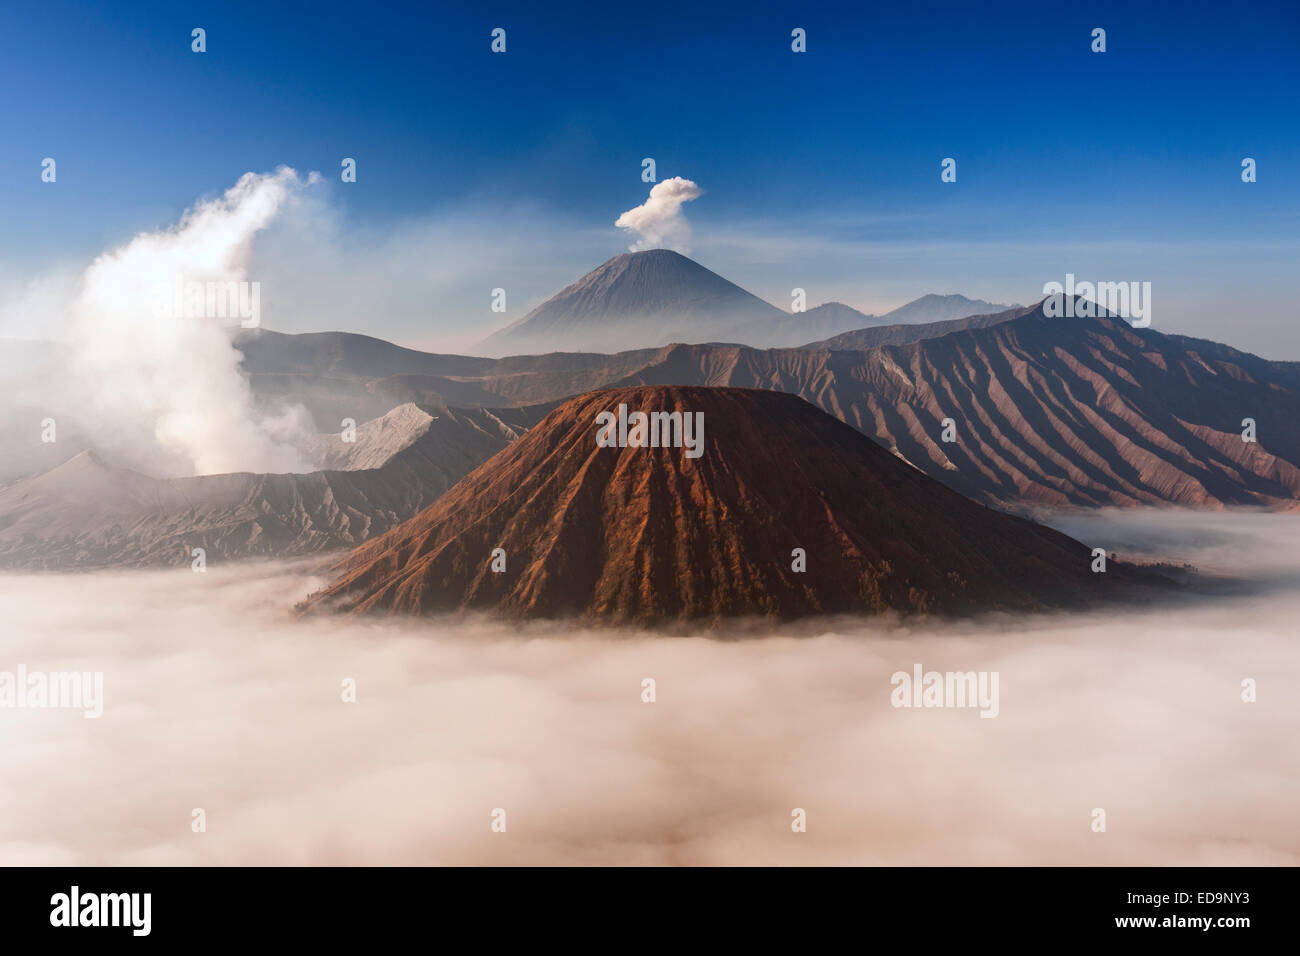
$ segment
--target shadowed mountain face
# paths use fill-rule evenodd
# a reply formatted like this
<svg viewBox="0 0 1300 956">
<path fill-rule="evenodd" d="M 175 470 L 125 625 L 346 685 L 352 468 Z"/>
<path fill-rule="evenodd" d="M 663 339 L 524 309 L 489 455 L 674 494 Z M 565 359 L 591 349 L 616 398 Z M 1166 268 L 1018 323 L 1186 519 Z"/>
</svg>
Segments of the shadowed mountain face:
<svg viewBox="0 0 1300 956">
<path fill-rule="evenodd" d="M 439 410 L 408 405 L 358 427 L 356 443 L 344 443 L 338 435 L 318 436 L 313 451 L 333 469 L 304 474 L 268 475 L 242 473 L 161 480 L 108 465 L 92 452 L 84 452 L 51 471 L 0 490 L 0 569 L 60 569 L 135 566 L 185 567 L 194 548 L 203 548 L 209 561 L 262 557 L 293 557 L 353 546 L 404 522 L 536 423 L 551 407 L 498 410 L 479 409 Z"/>
<path fill-rule="evenodd" d="M 514 445 L 481 467 L 417 517 L 359 549 L 338 565 L 339 581 L 311 601 L 349 609 L 411 612 L 486 608 L 530 616 L 580 615 L 603 621 L 645 623 L 751 614 L 783 618 L 826 612 L 963 612 L 997 608 L 1024 609 L 1083 604 L 1121 595 L 1131 596 L 1138 579 L 1121 566 L 1103 575 L 1090 572 L 1090 549 L 1056 532 L 971 502 L 920 474 L 860 434 L 793 395 L 753 390 L 676 387 L 642 387 L 599 391 L 566 402 Z M 701 414 L 703 442 L 698 458 L 670 447 L 597 447 L 598 415 L 620 411 L 633 412 Z M 492 570 L 494 549 L 504 550 L 505 571 Z M 806 571 L 794 570 L 798 548 L 806 557 Z"/>
<path fill-rule="evenodd" d="M 477 385 L 472 379 L 490 371 L 496 363 L 490 359 L 419 352 L 364 335 L 341 332 L 308 333 L 293 335 L 262 329 L 237 331 L 233 341 L 244 357 L 242 367 L 261 406 L 274 408 L 286 401 L 307 407 L 320 430 L 334 429 L 345 417 L 359 422 L 379 417 L 398 405 L 409 402 L 442 408 L 501 404 L 501 400 Z"/>
<path fill-rule="evenodd" d="M 79 450 L 75 421 L 60 420 L 60 442 L 39 445 L 31 428 L 14 437 L 10 482 L 0 489 L 0 568 L 51 568 L 179 564 L 193 547 L 204 547 L 212 559 L 305 554 L 354 545 L 395 527 L 500 450 L 553 407 L 517 407 L 600 388 L 651 385 L 737 386 L 794 393 L 851 425 L 920 470 L 972 498 L 1006 507 L 1166 504 L 1214 508 L 1232 505 L 1295 507 L 1300 499 L 1300 364 L 1268 361 L 1215 343 L 1131 328 L 1119 319 L 1049 318 L 1040 306 L 999 316 L 993 324 L 907 344 L 861 350 L 807 349 L 757 350 L 739 346 L 683 345 L 611 355 L 559 353 L 494 360 L 414 353 L 373 339 L 339 334 L 298 337 L 262 333 L 241 339 L 256 388 L 274 382 L 266 401 L 302 396 L 295 385 L 282 392 L 285 377 L 308 383 L 323 404 L 312 407 L 318 421 L 363 420 L 367 401 L 386 411 L 358 428 L 356 443 L 342 444 L 337 432 L 318 437 L 306 456 L 330 469 L 308 475 L 228 475 L 163 480 L 108 467 L 91 456 L 64 462 Z M 499 408 L 450 409 L 437 400 L 454 390 Z M 1253 420 L 1255 442 L 1242 441 L 1245 419 Z M 411 396 L 428 402 L 391 405 Z M 54 455 L 25 454 L 28 446 Z"/>
<path fill-rule="evenodd" d="M 880 349 L 863 380 L 878 397 L 858 404 L 861 426 L 929 472 L 947 471 L 951 487 L 992 500 L 1049 504 L 1124 505 L 1171 503 L 1200 507 L 1231 505 L 1296 505 L 1300 491 L 1300 376 L 1294 363 L 1274 363 L 1212 343 L 1134 329 L 1119 318 L 1081 319 L 1048 318 L 1040 307 L 1015 321 L 905 347 Z M 944 416 L 957 422 L 958 442 L 936 441 Z M 1254 420 L 1258 442 L 1243 441 L 1243 419 Z"/>
<path fill-rule="evenodd" d="M 887 346 L 861 352 L 733 349 L 729 355 L 683 346 L 622 384 L 688 380 L 795 391 L 873 437 L 922 470 L 967 495 L 992 502 L 1052 505 L 1126 505 L 1168 503 L 1196 507 L 1235 505 L 1296 505 L 1300 492 L 1300 374 L 1295 363 L 1271 362 L 1212 343 L 1130 328 L 1123 320 L 1050 318 L 1040 305 L 1009 321 L 904 346 Z M 1258 442 L 1242 441 L 1242 420 L 1255 420 Z M 953 419 L 955 442 L 942 441 L 945 418 Z"/>
<path fill-rule="evenodd" d="M 496 360 L 468 359 L 451 373 L 462 387 L 481 390 L 498 404 L 548 402 L 595 388 L 650 384 L 706 385 L 772 389 L 797 394 L 862 431 L 938 480 L 979 500 L 1009 504 L 1126 505 L 1160 503 L 1199 507 L 1234 505 L 1294 505 L 1300 496 L 1300 434 L 1300 363 L 1268 361 L 1212 342 L 1133 329 L 1117 318 L 1048 318 L 1040 305 L 995 315 L 930 325 L 878 327 L 854 335 L 906 341 L 867 349 L 818 348 L 758 350 L 742 346 L 682 345 L 610 355 L 553 354 Z M 377 384 L 356 376 L 347 383 L 353 394 L 372 395 Z M 1245 418 L 1255 419 L 1258 442 L 1241 441 Z M 942 442 L 942 419 L 954 420 L 956 442 Z M 345 401 L 342 384 L 331 392 L 334 401 Z M 436 356 L 444 365 L 455 356 Z"/>
<path fill-rule="evenodd" d="M 440 407 L 493 406 L 550 402 L 617 383 L 645 368 L 659 364 L 674 347 L 655 347 L 613 353 L 587 352 L 552 352 L 495 359 L 411 351 L 370 337 L 338 332 L 295 335 L 258 330 L 239 334 L 235 342 L 245 357 L 244 367 L 258 401 L 272 406 L 298 402 L 306 406 L 320 426 L 330 427 L 346 416 L 358 421 L 380 416 L 396 405 L 407 402 Z M 865 348 L 850 343 L 903 344 L 1014 318 L 1030 310 L 1022 309 L 999 315 L 928 324 L 875 326 L 801 348 Z M 801 315 L 828 314 L 856 323 L 874 319 L 837 303 L 827 303 Z M 737 346 L 703 346 L 730 355 Z M 794 318 L 783 313 L 782 323 Z"/>
</svg>

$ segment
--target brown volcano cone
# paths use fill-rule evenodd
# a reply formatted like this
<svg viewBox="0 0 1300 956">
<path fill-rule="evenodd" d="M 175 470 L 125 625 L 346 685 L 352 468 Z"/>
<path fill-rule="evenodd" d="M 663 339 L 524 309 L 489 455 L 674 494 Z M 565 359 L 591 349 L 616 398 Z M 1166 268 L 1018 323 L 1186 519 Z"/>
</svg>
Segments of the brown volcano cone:
<svg viewBox="0 0 1300 956">
<path fill-rule="evenodd" d="M 340 578 L 308 603 L 332 603 L 348 610 L 433 611 L 488 608 L 526 616 L 582 615 L 606 621 L 638 623 L 745 615 L 789 617 L 829 612 L 953 612 L 1074 606 L 1134 593 L 1138 575 L 1114 563 L 1104 575 L 1090 572 L 1091 549 L 1057 532 L 969 501 L 906 464 L 853 429 L 793 395 L 751 389 L 644 386 L 592 392 L 564 403 L 518 441 L 477 469 L 419 515 L 353 552 L 336 567 Z M 688 458 L 685 448 L 597 447 L 597 414 L 617 411 L 621 402 L 631 412 L 703 412 L 703 450 L 699 458 Z M 806 572 L 792 570 L 794 548 L 806 553 Z M 504 549 L 506 571 L 492 571 L 492 552 Z"/>
</svg>

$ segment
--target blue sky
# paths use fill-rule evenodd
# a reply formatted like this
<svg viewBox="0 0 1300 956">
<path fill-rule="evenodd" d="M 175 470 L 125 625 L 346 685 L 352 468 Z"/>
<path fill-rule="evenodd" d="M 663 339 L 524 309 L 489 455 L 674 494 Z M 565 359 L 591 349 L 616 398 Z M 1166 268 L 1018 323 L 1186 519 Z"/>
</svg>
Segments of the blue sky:
<svg viewBox="0 0 1300 956">
<path fill-rule="evenodd" d="M 687 207 L 696 259 L 786 308 L 791 285 L 807 286 L 812 303 L 832 298 L 879 312 L 930 290 L 1022 302 L 1069 270 L 1089 278 L 1156 282 L 1156 326 L 1219 338 L 1278 357 L 1300 358 L 1293 285 L 1300 242 L 1300 6 L 1292 2 L 1227 4 L 807 4 L 575 5 L 565 14 L 532 4 L 56 3 L 11 5 L 1 37 L 0 278 L 9 285 L 174 221 L 198 197 L 217 195 L 244 173 L 287 165 L 326 174 L 323 202 L 341 243 L 424 228 L 509 247 L 511 275 L 481 278 L 520 289 L 509 318 L 628 245 L 612 220 L 647 197 L 639 161 L 654 156 L 660 179 L 681 174 L 706 192 Z M 476 280 L 418 287 L 434 306 L 375 308 L 351 326 L 423 346 L 485 323 Z M 336 324 L 340 319 L 286 310 L 279 325 L 294 330 Z M 356 184 L 336 183 L 344 155 L 359 162 Z M 1257 159 L 1259 182 L 1242 184 L 1239 165 L 1245 155 Z M 40 159 L 57 158 L 58 183 L 40 183 Z M 488 51 L 493 27 L 507 29 L 507 54 Z M 940 183 L 939 162 L 957 158 L 958 182 Z M 206 28 L 208 52 L 190 52 L 190 29 Z M 808 53 L 791 53 L 790 30 L 807 29 Z M 1107 29 L 1107 53 L 1090 52 L 1092 28 Z M 1224 311 L 1247 311 L 1222 332 Z"/>
</svg>

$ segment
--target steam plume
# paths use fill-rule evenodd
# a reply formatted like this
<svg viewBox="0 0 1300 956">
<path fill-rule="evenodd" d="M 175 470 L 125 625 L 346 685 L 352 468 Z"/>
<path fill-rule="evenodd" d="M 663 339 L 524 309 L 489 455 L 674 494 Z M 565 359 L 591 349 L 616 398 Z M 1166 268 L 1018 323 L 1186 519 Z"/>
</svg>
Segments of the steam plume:
<svg viewBox="0 0 1300 956">
<path fill-rule="evenodd" d="M 668 248 L 686 254 L 690 252 L 691 229 L 682 211 L 683 204 L 699 197 L 703 192 L 695 182 L 679 177 L 674 177 L 658 183 L 652 188 L 646 202 L 620 215 L 614 225 L 635 235 L 637 239 L 629 248 L 634 251 L 656 248 Z"/>
<path fill-rule="evenodd" d="M 220 198 L 196 203 L 173 228 L 138 235 L 125 244 L 98 257 L 83 274 L 73 306 L 72 362 L 87 411 L 92 414 L 100 435 L 111 434 L 124 456 L 136 464 L 162 453 L 172 469 L 201 474 L 240 470 L 301 471 L 309 467 L 286 440 L 300 424 L 301 410 L 271 419 L 255 411 L 249 386 L 239 367 L 242 357 L 219 319 L 189 316 L 155 308 L 161 291 L 174 282 L 226 283 L 246 281 L 252 238 L 272 221 L 302 184 L 294 170 L 283 166 L 272 174 L 247 173 Z"/>
</svg>

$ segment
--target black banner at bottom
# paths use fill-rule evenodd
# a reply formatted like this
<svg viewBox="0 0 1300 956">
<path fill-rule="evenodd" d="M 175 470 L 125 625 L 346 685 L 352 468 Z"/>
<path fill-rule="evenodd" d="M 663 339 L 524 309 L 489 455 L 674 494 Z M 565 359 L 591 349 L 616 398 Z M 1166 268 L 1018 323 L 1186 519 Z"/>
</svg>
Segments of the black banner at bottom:
<svg viewBox="0 0 1300 956">
<path fill-rule="evenodd" d="M 1213 940 L 1217 945 L 1282 931 L 1289 924 L 1296 883 L 1294 869 L 1222 868 L 1070 869 L 1066 868 L 728 869 L 653 870 L 368 868 L 231 868 L 179 869 L 13 868 L 0 871 L 6 941 L 74 938 L 79 945 L 140 941 L 220 943 L 285 938 L 297 943 L 401 940 L 414 931 L 469 930 L 496 944 L 516 934 L 537 944 L 555 936 L 628 941 L 644 934 L 687 933 L 692 941 L 715 936 L 772 943 L 781 938 L 842 933 L 861 939 L 910 926 L 928 941 L 1018 940 L 1133 937 L 1148 941 Z"/>
</svg>

